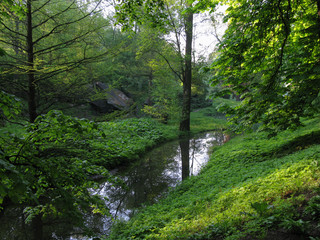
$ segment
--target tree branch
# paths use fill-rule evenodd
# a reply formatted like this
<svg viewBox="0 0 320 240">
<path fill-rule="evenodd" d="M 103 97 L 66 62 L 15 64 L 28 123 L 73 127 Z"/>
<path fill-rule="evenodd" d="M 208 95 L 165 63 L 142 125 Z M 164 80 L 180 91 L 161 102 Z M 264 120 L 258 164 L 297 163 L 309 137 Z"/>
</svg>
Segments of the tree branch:
<svg viewBox="0 0 320 240">
<path fill-rule="evenodd" d="M 276 78 L 279 72 L 281 67 L 283 64 L 284 51 L 288 38 L 290 34 L 290 29 L 289 20 L 290 14 L 289 16 L 289 11 L 291 11 L 291 7 L 290 0 L 288 0 L 289 2 L 288 8 L 287 10 L 286 19 L 284 16 L 283 11 L 280 5 L 280 1 L 282 0 L 278 0 L 278 4 L 277 5 L 280 15 L 281 21 L 283 22 L 284 28 L 284 32 L 285 36 L 281 45 L 280 55 L 279 58 L 279 62 L 277 65 L 275 70 L 270 79 L 269 83 L 268 83 L 266 88 L 266 92 L 269 92 L 270 89 L 274 87 L 276 80 Z"/>
<path fill-rule="evenodd" d="M 60 15 L 68 11 L 71 7 L 71 6 L 75 4 L 75 0 L 68 6 L 68 7 L 61 11 L 51 16 L 48 16 L 48 18 L 36 25 L 31 28 L 35 29 L 42 25 L 46 23 L 50 20 L 55 18 Z M 47 1 L 49 2 L 52 0 Z"/>
<path fill-rule="evenodd" d="M 154 51 L 161 56 L 167 63 L 172 72 L 179 78 L 179 80 L 183 82 L 183 78 L 181 77 L 181 73 L 177 72 L 172 66 L 168 59 L 160 52 L 158 51 Z"/>
<path fill-rule="evenodd" d="M 56 30 L 61 27 L 70 25 L 78 22 L 84 19 L 93 14 L 100 4 L 102 0 L 100 0 L 96 5 L 90 12 L 79 18 L 73 21 L 62 23 L 57 25 L 51 29 L 51 31 L 46 34 L 43 35 L 33 42 L 33 45 L 37 44 L 37 43 L 43 39 L 48 37 L 52 34 L 55 33 Z"/>
<path fill-rule="evenodd" d="M 37 12 L 39 11 L 49 3 L 51 2 L 51 0 L 47 0 L 47 2 L 46 2 L 38 8 L 33 11 L 32 10 L 32 15 Z"/>
<path fill-rule="evenodd" d="M 5 24 L 4 25 L 3 21 L 0 21 L 0 24 L 6 29 L 11 32 L 24 38 L 28 37 L 27 36 L 10 28 Z"/>
</svg>

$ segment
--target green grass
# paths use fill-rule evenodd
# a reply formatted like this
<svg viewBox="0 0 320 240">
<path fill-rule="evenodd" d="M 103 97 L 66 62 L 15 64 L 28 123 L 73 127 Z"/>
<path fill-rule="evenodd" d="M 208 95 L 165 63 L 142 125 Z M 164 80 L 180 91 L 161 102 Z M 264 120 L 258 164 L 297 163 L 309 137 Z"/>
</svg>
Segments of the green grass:
<svg viewBox="0 0 320 240">
<path fill-rule="evenodd" d="M 161 143 L 178 137 L 179 133 L 173 126 L 167 126 L 158 122 L 158 121 L 146 118 L 139 119 L 133 118 L 124 120 L 100 123 L 100 125 L 105 135 L 103 140 L 93 142 L 94 146 L 100 148 L 104 148 L 105 152 L 108 156 L 104 158 L 114 166 L 132 161 L 138 158 L 149 149 Z"/>
<path fill-rule="evenodd" d="M 219 107 L 223 105 L 227 105 L 231 107 L 233 107 L 240 103 L 233 100 L 218 98 L 213 100 L 212 105 L 212 106 L 201 109 L 199 109 L 193 112 L 191 112 L 191 131 L 192 133 L 196 133 L 205 131 L 221 129 L 226 129 L 227 127 L 226 119 L 223 113 L 218 112 Z"/>
<path fill-rule="evenodd" d="M 226 120 L 222 117 L 215 117 L 206 115 L 207 110 L 213 108 L 207 108 L 194 112 L 191 113 L 191 121 L 190 128 L 192 133 L 195 133 L 219 129 L 220 130 L 224 129 L 228 126 L 226 124 Z"/>
<path fill-rule="evenodd" d="M 254 239 L 262 238 L 273 231 L 278 231 L 280 227 L 282 232 L 297 233 L 312 237 L 320 231 L 319 226 L 316 225 L 312 228 L 314 222 L 307 218 L 303 210 L 308 204 L 308 199 L 319 191 L 320 168 L 320 119 L 315 119 L 307 122 L 305 127 L 293 132 L 287 131 L 269 139 L 265 133 L 254 133 L 234 138 L 223 146 L 215 150 L 209 163 L 198 176 L 192 177 L 185 181 L 157 204 L 143 209 L 128 222 L 121 222 L 115 225 L 111 234 L 107 239 L 242 239 L 250 235 Z M 320 214 L 320 203 L 312 211 Z"/>
</svg>

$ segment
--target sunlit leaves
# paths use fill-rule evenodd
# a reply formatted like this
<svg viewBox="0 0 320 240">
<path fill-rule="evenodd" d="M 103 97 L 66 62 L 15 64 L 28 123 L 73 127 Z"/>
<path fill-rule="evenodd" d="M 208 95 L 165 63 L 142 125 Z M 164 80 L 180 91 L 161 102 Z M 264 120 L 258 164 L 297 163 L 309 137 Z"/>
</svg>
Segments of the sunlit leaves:
<svg viewBox="0 0 320 240">
<path fill-rule="evenodd" d="M 314 1 L 258 1 L 254 0 L 246 1 L 234 0 L 226 2 L 230 5 L 227 11 L 226 21 L 229 23 L 229 27 L 220 46 L 220 53 L 213 65 L 214 76 L 212 81 L 212 85 L 221 84 L 229 91 L 241 96 L 246 101 L 232 112 L 234 122 L 238 124 L 238 129 L 244 126 L 249 127 L 256 123 L 263 123 L 262 128 L 267 130 L 278 131 L 288 128 L 294 128 L 300 125 L 299 117 L 312 115 L 318 111 L 313 103 L 318 97 L 320 86 L 319 80 L 320 76 L 318 69 L 319 65 L 319 40 L 320 36 L 317 6 Z"/>
<path fill-rule="evenodd" d="M 132 30 L 135 25 L 145 24 L 149 24 L 153 27 L 163 28 L 168 19 L 167 15 L 164 10 L 164 6 L 165 4 L 163 0 L 154 1 L 150 0 L 145 1 L 141 0 L 136 0 L 132 1 L 128 0 L 119 0 L 116 6 L 116 13 L 117 23 L 122 25 L 123 30 Z"/>
<path fill-rule="evenodd" d="M 66 216 L 75 215 L 82 216 L 82 211 L 90 211 L 90 206 L 95 205 L 95 211 L 106 213 L 105 209 L 104 201 L 98 197 L 90 194 L 90 188 L 98 187 L 98 183 L 93 180 L 93 176 L 99 175 L 105 177 L 106 181 L 112 180 L 106 168 L 100 165 L 96 165 L 92 159 L 95 155 L 90 152 L 89 146 L 90 141 L 97 140 L 102 137 L 97 124 L 84 120 L 68 117 L 57 111 L 51 111 L 46 115 L 38 117 L 34 123 L 27 126 L 25 134 L 23 138 L 16 137 L 12 138 L 3 136 L 1 139 L 1 146 L 6 140 L 6 144 L 1 153 L 1 178 L 0 199 L 8 198 L 17 203 L 23 203 L 30 208 L 26 212 L 30 219 L 37 215 L 48 215 L 52 217 L 57 214 Z"/>
</svg>

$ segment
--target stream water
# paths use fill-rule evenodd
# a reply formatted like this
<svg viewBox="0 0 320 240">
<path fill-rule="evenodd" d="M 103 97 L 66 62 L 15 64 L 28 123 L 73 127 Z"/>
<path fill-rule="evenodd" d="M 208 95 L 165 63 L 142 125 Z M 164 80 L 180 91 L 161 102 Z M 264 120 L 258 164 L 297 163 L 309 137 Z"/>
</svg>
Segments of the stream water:
<svg viewBox="0 0 320 240">
<path fill-rule="evenodd" d="M 184 139 L 177 141 L 173 141 L 162 145 L 150 151 L 140 160 L 129 167 L 114 171 L 114 174 L 122 179 L 127 187 L 126 189 L 105 183 L 101 184 L 101 188 L 94 193 L 107 197 L 107 204 L 111 214 L 114 219 L 120 219 L 129 220 L 136 210 L 146 205 L 154 203 L 167 193 L 169 189 L 174 187 L 180 182 L 189 176 L 198 174 L 204 164 L 205 165 L 209 158 L 209 151 L 212 146 L 222 144 L 224 137 L 221 132 L 210 132 L 201 134 L 189 139 Z M 0 216 L 0 239 L 13 240 L 25 240 L 27 235 L 28 228 L 23 223 L 22 209 L 11 208 L 9 216 Z M 66 224 L 54 225 L 48 226 L 45 228 L 47 239 L 76 240 L 91 239 L 82 236 L 81 229 L 76 229 Z M 108 234 L 113 221 L 110 217 L 87 216 L 86 225 L 96 233 L 104 234 Z"/>
</svg>

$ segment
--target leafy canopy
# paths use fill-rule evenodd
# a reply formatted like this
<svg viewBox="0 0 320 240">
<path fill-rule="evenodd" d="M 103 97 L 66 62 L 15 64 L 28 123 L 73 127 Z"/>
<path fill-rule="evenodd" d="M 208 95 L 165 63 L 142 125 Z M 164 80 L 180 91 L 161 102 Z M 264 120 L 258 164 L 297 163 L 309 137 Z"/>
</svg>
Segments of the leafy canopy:
<svg viewBox="0 0 320 240">
<path fill-rule="evenodd" d="M 225 19 L 229 25 L 219 48 L 219 54 L 212 65 L 213 76 L 211 82 L 213 86 L 220 84 L 225 88 L 215 96 L 233 93 L 240 95 L 243 100 L 240 106 L 233 109 L 226 109 L 232 117 L 232 122 L 238 124 L 237 131 L 249 127 L 256 123 L 262 123 L 261 129 L 277 132 L 289 128 L 295 128 L 301 125 L 300 117 L 313 115 L 319 112 L 320 68 L 319 62 L 320 52 L 320 30 L 319 7 L 316 0 L 293 1 L 289 0 L 266 1 L 252 0 L 247 1 L 237 0 L 229 0 L 223 2 L 229 5 Z"/>
<path fill-rule="evenodd" d="M 36 216 L 42 216 L 44 222 L 47 217 L 67 217 L 74 220 L 78 224 L 82 225 L 83 212 L 89 212 L 107 214 L 108 212 L 103 199 L 97 195 L 92 194 L 90 189 L 95 189 L 99 187 L 99 183 L 94 180 L 94 176 L 103 176 L 108 181 L 113 181 L 107 169 L 100 164 L 96 164 L 92 159 L 98 158 L 97 153 L 94 148 L 90 148 L 91 142 L 103 138 L 103 131 L 101 131 L 96 123 L 85 120 L 77 119 L 64 115 L 58 111 L 50 111 L 49 113 L 38 117 L 33 124 L 26 125 L 25 132 L 20 135 L 6 134 L 2 134 L 0 138 L 0 163 L 1 167 L 0 184 L 0 204 L 5 200 L 18 204 L 23 204 L 27 217 L 27 222 Z"/>
</svg>

